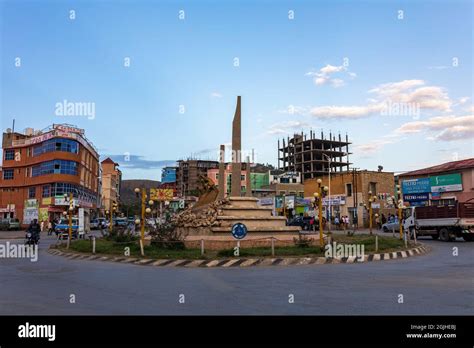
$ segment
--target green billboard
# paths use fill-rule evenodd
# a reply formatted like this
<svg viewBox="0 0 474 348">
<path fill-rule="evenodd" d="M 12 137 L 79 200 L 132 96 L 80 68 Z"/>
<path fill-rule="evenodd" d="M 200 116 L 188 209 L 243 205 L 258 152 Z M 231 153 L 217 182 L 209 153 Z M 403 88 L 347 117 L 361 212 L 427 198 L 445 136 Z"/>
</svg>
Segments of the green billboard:
<svg viewBox="0 0 474 348">
<path fill-rule="evenodd" d="M 460 173 L 456 173 L 454 174 L 450 174 L 430 177 L 431 192 L 443 192 L 462 191 L 462 179 Z"/>
</svg>

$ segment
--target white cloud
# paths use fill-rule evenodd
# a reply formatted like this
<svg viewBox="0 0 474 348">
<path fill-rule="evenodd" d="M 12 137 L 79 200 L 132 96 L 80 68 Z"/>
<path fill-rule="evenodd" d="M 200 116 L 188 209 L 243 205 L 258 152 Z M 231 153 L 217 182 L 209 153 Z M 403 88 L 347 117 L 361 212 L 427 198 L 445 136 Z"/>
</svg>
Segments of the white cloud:
<svg viewBox="0 0 474 348">
<path fill-rule="evenodd" d="M 329 84 L 335 88 L 341 87 L 345 85 L 345 83 L 342 77 L 345 76 L 340 73 L 346 73 L 353 80 L 357 75 L 354 73 L 348 71 L 347 67 L 343 66 L 344 65 L 339 66 L 335 66 L 328 64 L 317 71 L 310 71 L 304 74 L 305 76 L 309 76 L 313 78 L 314 83 L 319 86 Z M 334 74 L 338 74 L 338 78 L 333 77 Z"/>
<path fill-rule="evenodd" d="M 302 106 L 288 105 L 289 106 L 285 109 L 278 110 L 278 113 L 280 113 L 292 115 L 304 115 L 308 114 L 310 108 L 306 106 Z"/>
<path fill-rule="evenodd" d="M 293 132 L 297 130 L 300 130 L 304 128 L 309 127 L 309 124 L 305 122 L 297 121 L 287 121 L 289 122 L 284 122 L 275 124 L 271 126 L 267 132 L 269 134 L 288 134 Z"/>
<path fill-rule="evenodd" d="M 425 121 L 418 121 L 405 123 L 394 132 L 398 134 L 411 134 L 415 133 L 428 132 L 430 135 L 429 139 L 437 141 L 449 141 L 470 139 L 474 139 L 473 135 L 474 133 L 474 115 L 458 116 L 451 115 L 449 116 L 440 116 L 431 118 Z"/>
<path fill-rule="evenodd" d="M 341 87 L 345 85 L 345 83 L 342 79 L 338 79 L 339 78 L 335 79 L 332 79 L 331 81 L 331 85 L 336 88 Z"/>
<path fill-rule="evenodd" d="M 210 95 L 211 97 L 216 98 L 222 98 L 222 94 L 218 92 L 212 92 Z"/>
<path fill-rule="evenodd" d="M 368 104 L 359 106 L 322 106 L 311 108 L 311 114 L 316 117 L 323 119 L 333 118 L 344 119 L 355 119 L 365 117 L 375 113 L 398 116 L 419 116 L 419 111 L 424 109 L 429 110 L 434 110 L 446 112 L 451 111 L 452 102 L 447 93 L 443 88 L 436 86 L 426 86 L 425 81 L 414 79 L 382 84 L 367 92 L 375 96 L 368 99 Z"/>
</svg>

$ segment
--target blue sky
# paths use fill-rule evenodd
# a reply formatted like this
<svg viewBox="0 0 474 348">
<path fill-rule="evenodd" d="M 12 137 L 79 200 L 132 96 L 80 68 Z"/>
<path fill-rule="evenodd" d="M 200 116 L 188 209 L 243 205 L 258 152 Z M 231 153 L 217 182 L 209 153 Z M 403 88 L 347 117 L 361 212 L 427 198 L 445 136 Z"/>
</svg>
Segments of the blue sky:
<svg viewBox="0 0 474 348">
<path fill-rule="evenodd" d="M 66 122 L 82 127 L 102 155 L 111 155 L 120 162 L 125 178 L 160 179 L 160 166 L 188 156 L 216 159 L 219 145 L 230 143 L 232 118 L 237 94 L 242 96 L 243 128 L 243 151 L 255 149 L 257 161 L 276 164 L 276 140 L 290 133 L 311 130 L 349 134 L 353 162 L 357 168 L 375 170 L 379 164 L 387 170 L 402 171 L 473 156 L 473 85 L 472 54 L 473 50 L 472 1 L 87 1 L 6 1 L 1 2 L 1 127 L 8 128 L 15 117 L 17 131 L 30 127 L 41 129 L 52 123 Z M 55 104 L 64 100 L 74 102 L 95 102 L 95 117 L 55 115 Z M 394 111 L 393 107 L 415 107 L 403 112 Z M 185 19 L 179 19 L 179 10 L 184 10 Z M 124 67 L 125 58 L 130 58 L 130 67 Z M 21 58 L 21 66 L 15 66 L 16 58 Z M 294 11 L 294 19 L 289 19 L 289 11 Z M 236 57 L 240 66 L 234 66 Z"/>
</svg>

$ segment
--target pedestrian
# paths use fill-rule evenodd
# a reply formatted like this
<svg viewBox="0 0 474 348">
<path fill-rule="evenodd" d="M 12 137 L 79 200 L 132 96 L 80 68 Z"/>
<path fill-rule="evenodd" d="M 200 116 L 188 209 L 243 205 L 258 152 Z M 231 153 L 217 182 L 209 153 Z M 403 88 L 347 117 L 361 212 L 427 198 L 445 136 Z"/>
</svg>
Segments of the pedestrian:
<svg viewBox="0 0 474 348">
<path fill-rule="evenodd" d="M 42 220 L 40 224 L 40 231 L 43 232 L 44 232 L 45 224 L 44 220 Z"/>
<path fill-rule="evenodd" d="M 340 222 L 338 216 L 335 216 L 334 220 L 334 224 L 335 224 L 337 230 L 339 230 L 340 226 Z"/>
<path fill-rule="evenodd" d="M 48 236 L 52 234 L 52 223 L 50 219 L 48 222 Z"/>
<path fill-rule="evenodd" d="M 387 221 L 385 216 L 382 212 L 381 219 L 382 225 L 384 225 Z"/>
<path fill-rule="evenodd" d="M 381 229 L 380 218 L 380 217 L 377 213 L 375 220 L 375 224 L 376 222 L 377 229 Z"/>
</svg>

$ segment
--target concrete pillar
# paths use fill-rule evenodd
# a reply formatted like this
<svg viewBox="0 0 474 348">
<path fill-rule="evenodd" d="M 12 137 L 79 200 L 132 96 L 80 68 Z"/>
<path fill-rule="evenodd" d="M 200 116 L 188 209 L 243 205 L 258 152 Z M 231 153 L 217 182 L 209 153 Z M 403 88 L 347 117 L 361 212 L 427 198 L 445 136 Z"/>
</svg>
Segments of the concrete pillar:
<svg viewBox="0 0 474 348">
<path fill-rule="evenodd" d="M 218 190 L 218 199 L 223 199 L 225 196 L 225 149 L 225 145 L 220 145 L 219 167 Z"/>
<path fill-rule="evenodd" d="M 250 166 L 250 159 L 247 155 L 246 166 L 246 197 L 252 197 L 251 179 Z"/>
<path fill-rule="evenodd" d="M 236 109 L 233 121 L 232 136 L 232 167 L 231 190 L 231 197 L 241 197 L 241 96 L 237 96 L 237 102 Z"/>
</svg>

